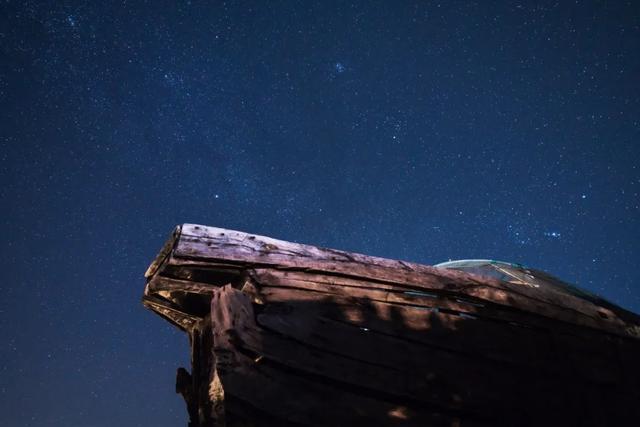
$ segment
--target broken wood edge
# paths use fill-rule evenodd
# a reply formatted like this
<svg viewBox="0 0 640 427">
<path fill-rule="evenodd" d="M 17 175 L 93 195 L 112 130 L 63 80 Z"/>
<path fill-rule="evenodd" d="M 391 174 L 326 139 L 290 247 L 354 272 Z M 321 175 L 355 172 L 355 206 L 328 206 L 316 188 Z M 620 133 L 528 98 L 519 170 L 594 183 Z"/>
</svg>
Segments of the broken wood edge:
<svg viewBox="0 0 640 427">
<path fill-rule="evenodd" d="M 217 263 L 219 259 L 255 268 L 262 267 L 280 270 L 297 270 L 379 281 L 383 280 L 403 284 L 411 283 L 418 285 L 425 280 L 432 282 L 439 282 L 440 286 L 448 286 L 449 282 L 464 282 L 465 287 L 480 286 L 495 288 L 494 296 L 501 295 L 496 303 L 513 295 L 548 305 L 553 305 L 562 310 L 572 310 L 592 318 L 604 328 L 609 327 L 611 323 L 618 323 L 617 328 L 627 327 L 618 314 L 603 307 L 566 293 L 560 293 L 550 287 L 543 293 L 530 291 L 508 283 L 488 278 L 479 279 L 475 275 L 418 264 L 376 257 L 284 241 L 237 231 L 190 224 L 184 224 L 182 237 L 178 241 L 169 264 L 198 266 L 204 264 Z M 609 322 L 602 322 L 596 311 L 606 316 Z"/>
<path fill-rule="evenodd" d="M 453 294 L 461 294 L 478 300 L 532 313 L 543 314 L 531 310 L 531 305 L 553 305 L 558 312 L 567 311 L 567 315 L 572 312 L 584 321 L 569 320 L 557 315 L 549 318 L 575 324 L 625 337 L 640 339 L 640 317 L 618 306 L 614 312 L 591 302 L 562 294 L 561 297 L 569 299 L 562 304 L 552 296 L 557 292 L 549 292 L 543 295 L 533 294 L 496 280 L 481 280 L 467 273 L 440 269 L 423 265 L 279 240 L 264 236 L 226 229 L 190 224 L 184 224 L 176 228 L 146 272 L 147 282 L 145 297 L 156 293 L 153 282 L 154 277 L 161 274 L 169 266 L 173 267 L 210 269 L 223 266 L 241 274 L 258 269 L 316 274 L 404 286 L 422 288 L 425 278 L 430 284 L 428 292 L 449 291 Z M 224 246 L 231 248 L 245 248 L 252 253 L 247 261 L 239 258 L 237 253 L 230 258 L 224 258 Z M 188 241 L 195 238 L 199 240 L 203 252 L 185 253 L 179 248 L 183 240 Z M 465 288 L 490 287 L 492 295 L 480 295 Z M 220 247 L 208 253 L 210 244 L 219 240 Z M 457 285 L 448 290 L 450 281 L 462 281 L 464 286 Z M 609 315 L 603 319 L 596 315 L 606 311 Z M 630 314 L 623 317 L 617 310 Z M 505 299 L 511 300 L 509 305 L 505 303 Z M 284 252 L 278 254 L 281 247 Z M 358 271 L 354 273 L 350 267 Z"/>
<path fill-rule="evenodd" d="M 189 331 L 201 320 L 199 317 L 193 316 L 186 313 L 178 308 L 171 306 L 171 302 L 154 296 L 144 296 L 142 302 L 143 306 L 156 313 L 167 320 L 179 329 L 183 331 Z"/>
<path fill-rule="evenodd" d="M 170 236 L 165 242 L 162 248 L 156 257 L 151 263 L 147 269 L 144 276 L 145 278 L 149 278 L 156 274 L 160 267 L 174 250 L 176 244 L 179 240 L 182 230 L 182 225 L 177 225 L 174 230 Z"/>
</svg>

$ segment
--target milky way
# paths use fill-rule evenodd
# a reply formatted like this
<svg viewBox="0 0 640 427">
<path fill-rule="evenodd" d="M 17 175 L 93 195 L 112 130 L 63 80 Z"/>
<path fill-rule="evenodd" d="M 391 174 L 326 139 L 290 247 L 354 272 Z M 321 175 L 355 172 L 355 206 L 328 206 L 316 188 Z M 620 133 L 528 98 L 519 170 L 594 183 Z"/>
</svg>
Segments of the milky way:
<svg viewBox="0 0 640 427">
<path fill-rule="evenodd" d="M 8 1 L 0 6 L 0 101 L 2 266 L 0 424 L 10 426 L 184 426 L 187 411 L 174 390 L 175 367 L 188 365 L 185 336 L 140 306 L 144 271 L 176 223 L 192 222 L 236 229 L 295 241 L 429 264 L 459 258 L 490 258 L 520 263 L 545 270 L 635 311 L 640 311 L 639 250 L 640 234 L 640 9 L 635 2 L 553 2 L 487 5 L 482 2 L 366 2 L 349 4 L 320 2 L 36 2 Z"/>
</svg>

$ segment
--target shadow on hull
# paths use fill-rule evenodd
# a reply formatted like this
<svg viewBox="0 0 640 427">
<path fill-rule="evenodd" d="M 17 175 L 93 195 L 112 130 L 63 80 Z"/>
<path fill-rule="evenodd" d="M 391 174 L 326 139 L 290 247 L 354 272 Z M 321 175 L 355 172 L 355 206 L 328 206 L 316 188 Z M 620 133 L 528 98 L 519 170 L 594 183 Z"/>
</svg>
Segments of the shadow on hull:
<svg viewBox="0 0 640 427">
<path fill-rule="evenodd" d="M 640 426 L 640 345 L 638 316 L 613 305 L 550 285 L 531 286 L 491 277 L 291 243 L 235 231 L 185 224 L 177 229 L 148 270 L 143 303 L 190 335 L 192 360 L 191 373 L 180 367 L 175 388 L 186 400 L 191 426 L 373 425 L 378 426 Z"/>
</svg>

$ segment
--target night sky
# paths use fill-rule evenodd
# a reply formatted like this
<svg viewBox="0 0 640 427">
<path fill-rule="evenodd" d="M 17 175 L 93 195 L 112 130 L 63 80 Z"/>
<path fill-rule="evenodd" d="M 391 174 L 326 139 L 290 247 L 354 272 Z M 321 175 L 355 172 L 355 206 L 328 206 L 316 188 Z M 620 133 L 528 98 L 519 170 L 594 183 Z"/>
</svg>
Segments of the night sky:
<svg viewBox="0 0 640 427">
<path fill-rule="evenodd" d="M 0 424 L 4 426 L 186 426 L 184 402 L 174 392 L 175 368 L 189 364 L 187 336 L 141 306 L 144 271 L 176 224 L 190 222 L 241 230 L 292 241 L 429 264 L 460 258 L 490 258 L 521 263 L 544 270 L 639 313 L 640 309 L 640 4 L 636 2 L 507 2 L 305 2 L 43 2 L 3 1 L 0 7 L 0 169 L 1 185 Z"/>
</svg>

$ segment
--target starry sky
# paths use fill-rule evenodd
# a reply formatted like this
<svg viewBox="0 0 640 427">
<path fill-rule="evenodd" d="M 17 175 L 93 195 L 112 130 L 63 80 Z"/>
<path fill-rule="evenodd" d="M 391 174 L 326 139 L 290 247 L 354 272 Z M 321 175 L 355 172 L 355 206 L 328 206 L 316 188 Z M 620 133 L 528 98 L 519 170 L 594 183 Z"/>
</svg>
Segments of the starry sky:
<svg viewBox="0 0 640 427">
<path fill-rule="evenodd" d="M 146 268 L 176 224 L 190 222 L 242 230 L 287 240 L 430 264 L 460 258 L 493 258 L 537 267 L 640 313 L 640 7 L 636 1 L 449 2 L 173 1 L 4 1 L 0 5 L 0 175 L 2 300 L 0 307 L 0 424 L 7 426 L 186 426 L 185 405 L 174 392 L 175 368 L 188 365 L 188 338 L 140 305 Z"/>
</svg>

